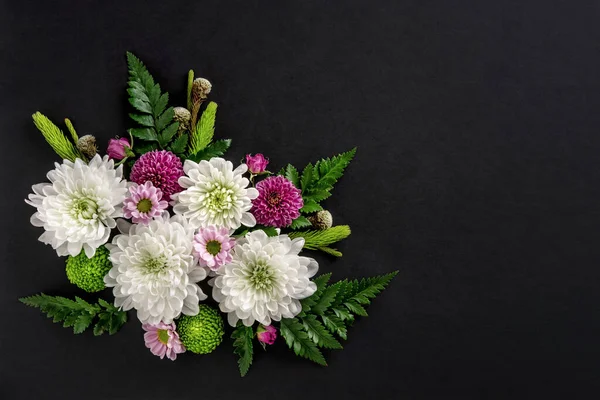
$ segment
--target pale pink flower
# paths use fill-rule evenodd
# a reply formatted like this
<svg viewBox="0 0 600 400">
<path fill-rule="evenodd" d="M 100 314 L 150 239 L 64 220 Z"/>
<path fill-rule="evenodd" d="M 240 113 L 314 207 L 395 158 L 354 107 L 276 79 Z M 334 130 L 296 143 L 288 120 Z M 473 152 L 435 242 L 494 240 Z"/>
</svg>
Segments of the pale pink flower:
<svg viewBox="0 0 600 400">
<path fill-rule="evenodd" d="M 263 154 L 259 153 L 253 156 L 250 154 L 246 154 L 246 162 L 249 171 L 253 174 L 257 174 L 261 173 L 265 171 L 269 162 L 269 160 L 265 158 Z"/>
<path fill-rule="evenodd" d="M 259 342 L 270 345 L 274 344 L 277 337 L 277 330 L 274 326 L 270 325 L 264 326 L 261 323 L 257 329 L 257 337 Z"/>
<path fill-rule="evenodd" d="M 177 332 L 175 323 L 167 324 L 161 322 L 157 325 L 143 324 L 142 327 L 146 332 L 144 335 L 145 345 L 155 355 L 163 359 L 165 355 L 171 360 L 175 360 L 178 354 L 184 353 L 186 350 L 180 340 Z"/>
<path fill-rule="evenodd" d="M 109 158 L 117 160 L 121 160 L 127 156 L 127 152 L 126 149 L 131 147 L 128 139 L 124 138 L 118 138 L 116 139 L 110 139 L 107 150 L 107 154 Z"/>
<path fill-rule="evenodd" d="M 224 227 L 217 227 L 211 225 L 205 228 L 200 228 L 198 232 L 194 237 L 194 254 L 199 258 L 199 262 L 201 266 L 209 267 L 213 271 L 218 269 L 223 265 L 229 263 L 232 259 L 231 251 L 235 244 L 235 240 L 229 236 L 229 230 Z"/>
<path fill-rule="evenodd" d="M 162 199 L 163 195 L 161 190 L 156 188 L 149 180 L 142 185 L 134 185 L 129 188 L 130 195 L 124 201 L 123 210 L 125 218 L 130 218 L 135 223 L 146 225 L 155 217 L 159 216 L 168 206 L 168 202 Z"/>
</svg>

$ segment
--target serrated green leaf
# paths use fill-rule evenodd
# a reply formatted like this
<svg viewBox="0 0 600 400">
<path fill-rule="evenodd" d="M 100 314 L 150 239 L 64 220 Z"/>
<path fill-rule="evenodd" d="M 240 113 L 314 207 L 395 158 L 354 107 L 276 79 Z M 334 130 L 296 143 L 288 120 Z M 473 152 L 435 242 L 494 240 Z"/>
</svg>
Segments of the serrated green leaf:
<svg viewBox="0 0 600 400">
<path fill-rule="evenodd" d="M 137 138 L 149 141 L 158 141 L 158 137 L 155 130 L 152 128 L 132 128 L 127 131 L 131 134 L 131 135 Z"/>
<path fill-rule="evenodd" d="M 280 331 L 285 340 L 287 345 L 292 349 L 293 349 L 296 355 L 306 358 L 320 365 L 327 366 L 326 360 L 315 344 L 304 330 L 303 325 L 295 318 L 287 319 L 285 318 L 280 321 Z"/>
<path fill-rule="evenodd" d="M 152 116 L 151 115 L 143 114 L 136 114 L 130 113 L 129 116 L 135 121 L 141 125 L 147 127 L 153 127 L 154 125 L 154 120 Z"/>
<path fill-rule="evenodd" d="M 179 122 L 173 122 L 163 130 L 159 137 L 159 143 L 164 147 L 166 147 L 176 133 L 177 133 L 179 125 Z"/>
<path fill-rule="evenodd" d="M 345 306 L 353 313 L 360 316 L 368 316 L 367 312 L 363 306 L 354 301 L 349 301 L 344 303 Z"/>
<path fill-rule="evenodd" d="M 315 305 L 311 309 L 311 313 L 319 315 L 323 315 L 327 309 L 331 306 L 332 302 L 334 301 L 340 287 L 339 283 L 328 286 L 322 293 Z"/>
<path fill-rule="evenodd" d="M 326 330 L 325 326 L 319 321 L 315 315 L 309 315 L 301 319 L 302 323 L 309 337 L 317 346 L 322 347 L 329 349 L 342 349 L 342 345 L 332 336 L 330 332 Z"/>
<path fill-rule="evenodd" d="M 137 98 L 137 99 L 147 103 L 151 102 L 150 101 L 144 89 L 142 88 L 134 88 L 132 87 L 127 89 L 127 93 L 133 98 Z"/>
<path fill-rule="evenodd" d="M 246 375 L 253 361 L 253 343 L 252 343 L 254 332 L 252 327 L 247 327 L 240 323 L 239 323 L 232 333 L 231 338 L 234 339 L 233 345 L 235 354 L 239 356 L 238 361 L 239 370 L 242 377 Z"/>
<path fill-rule="evenodd" d="M 310 162 L 304 169 L 302 174 L 301 183 L 302 194 L 303 193 L 308 190 L 311 186 L 314 179 L 313 175 L 313 171 L 314 167 Z"/>
<path fill-rule="evenodd" d="M 81 333 L 87 329 L 91 323 L 94 317 L 94 314 L 83 313 L 78 316 L 78 317 L 74 325 L 73 326 L 73 330 L 75 334 L 77 334 Z"/>
<path fill-rule="evenodd" d="M 165 110 L 168 103 L 169 97 L 168 93 L 165 92 L 158 98 L 156 102 L 153 106 L 152 109 L 152 113 L 156 116 L 154 117 L 161 115 Z M 157 90 L 160 91 L 160 89 Z"/>
<path fill-rule="evenodd" d="M 192 156 L 197 154 L 208 146 L 213 139 L 217 108 L 217 104 L 213 101 L 209 102 L 200 119 L 196 125 L 195 129 L 192 130 L 189 145 L 189 154 Z"/>
<path fill-rule="evenodd" d="M 300 211 L 303 213 L 308 214 L 323 210 L 323 207 L 313 200 L 309 200 L 304 203 L 304 205 Z"/>
<path fill-rule="evenodd" d="M 138 98 L 129 98 L 129 103 L 137 110 L 144 113 L 150 114 L 152 113 L 152 109 L 151 104 Z"/>
<path fill-rule="evenodd" d="M 344 323 L 341 319 L 334 315 L 330 314 L 326 315 L 322 315 L 321 318 L 324 324 L 331 332 L 336 334 L 346 341 L 347 337 L 347 329 Z"/>
<path fill-rule="evenodd" d="M 174 140 L 171 144 L 171 151 L 176 154 L 183 154 L 185 151 L 187 146 L 188 140 L 188 135 L 186 134 L 182 134 Z"/>
<path fill-rule="evenodd" d="M 301 188 L 299 176 L 299 174 L 297 170 L 293 165 L 289 164 L 288 164 L 285 171 L 285 178 L 292 182 L 294 186 L 295 186 L 299 189 Z"/>
<path fill-rule="evenodd" d="M 304 216 L 300 216 L 292 222 L 290 228 L 295 230 L 298 229 L 307 227 L 312 226 L 312 225 L 309 220 L 305 217 Z"/>
<path fill-rule="evenodd" d="M 230 146 L 232 141 L 229 139 L 224 140 L 218 140 L 214 142 L 204 149 L 192 156 L 190 156 L 187 158 L 195 162 L 199 162 L 202 160 L 209 160 L 210 158 L 223 156 Z"/>
<path fill-rule="evenodd" d="M 160 132 L 164 130 L 167 126 L 173 122 L 174 115 L 174 111 L 173 107 L 169 107 L 158 117 L 155 123 L 156 123 L 156 130 Z M 163 134 L 164 136 L 164 131 Z"/>
</svg>

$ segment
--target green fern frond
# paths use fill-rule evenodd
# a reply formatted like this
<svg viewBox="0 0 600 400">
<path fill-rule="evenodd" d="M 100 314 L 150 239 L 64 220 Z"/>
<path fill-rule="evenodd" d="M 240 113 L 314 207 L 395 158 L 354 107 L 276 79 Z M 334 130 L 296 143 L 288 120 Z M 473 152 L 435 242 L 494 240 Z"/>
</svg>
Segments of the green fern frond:
<svg viewBox="0 0 600 400">
<path fill-rule="evenodd" d="M 247 327 L 240 323 L 239 323 L 232 333 L 231 338 L 234 339 L 233 345 L 235 354 L 239 356 L 238 363 L 240 373 L 242 377 L 246 375 L 252 363 L 253 357 L 253 341 L 254 333 L 252 327 Z"/>
<path fill-rule="evenodd" d="M 35 112 L 32 116 L 35 125 L 42 134 L 46 140 L 58 155 L 62 158 L 73 162 L 80 157 L 79 153 L 73 143 L 71 143 L 61 130 L 44 115 L 39 112 Z"/>
<path fill-rule="evenodd" d="M 53 318 L 53 322 L 62 322 L 64 327 L 72 327 L 75 334 L 83 333 L 92 323 L 95 317 L 98 319 L 93 330 L 94 335 L 99 335 L 107 331 L 111 335 L 115 333 L 124 325 L 127 320 L 127 314 L 100 298 L 98 304 L 91 304 L 84 300 L 78 297 L 73 300 L 58 296 L 49 296 L 42 293 L 37 295 L 19 299 L 22 303 L 32 307 L 38 308 L 50 318 Z"/>
</svg>

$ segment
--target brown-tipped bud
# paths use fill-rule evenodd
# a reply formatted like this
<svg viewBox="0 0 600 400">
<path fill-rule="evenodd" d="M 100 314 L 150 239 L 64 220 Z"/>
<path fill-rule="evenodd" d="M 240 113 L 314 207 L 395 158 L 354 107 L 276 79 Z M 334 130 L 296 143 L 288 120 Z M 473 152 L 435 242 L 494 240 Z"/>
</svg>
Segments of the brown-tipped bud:
<svg viewBox="0 0 600 400">
<path fill-rule="evenodd" d="M 86 157 L 91 160 L 97 153 L 96 138 L 92 135 L 84 135 L 78 139 L 76 146 L 79 151 Z"/>
<path fill-rule="evenodd" d="M 333 220 L 330 212 L 326 210 L 322 210 L 308 217 L 309 220 L 314 228 L 318 230 L 324 230 L 332 227 Z"/>
<path fill-rule="evenodd" d="M 174 120 L 178 122 L 179 122 L 179 131 L 181 131 L 188 130 L 190 127 L 191 115 L 190 111 L 183 107 L 175 107 L 174 110 Z"/>
<path fill-rule="evenodd" d="M 192 98 L 194 103 L 205 100 L 208 96 L 212 89 L 212 85 L 207 79 L 201 78 L 197 78 L 193 81 L 192 90 Z"/>
</svg>

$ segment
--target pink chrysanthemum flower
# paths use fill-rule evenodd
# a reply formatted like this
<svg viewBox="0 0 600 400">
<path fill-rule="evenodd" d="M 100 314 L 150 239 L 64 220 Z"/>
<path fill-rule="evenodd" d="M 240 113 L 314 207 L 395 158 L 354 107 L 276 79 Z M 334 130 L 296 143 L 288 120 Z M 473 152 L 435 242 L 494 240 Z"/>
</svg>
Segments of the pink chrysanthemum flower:
<svg viewBox="0 0 600 400">
<path fill-rule="evenodd" d="M 232 260 L 231 251 L 235 244 L 235 240 L 229 236 L 229 230 L 224 227 L 216 227 L 211 225 L 206 228 L 200 228 L 199 232 L 194 237 L 194 254 L 199 258 L 199 262 L 201 266 L 209 267 L 213 271 L 218 269 L 223 265 L 228 263 Z"/>
<path fill-rule="evenodd" d="M 161 190 L 153 185 L 151 181 L 148 181 L 142 185 L 134 185 L 129 188 L 130 195 L 124 201 L 123 211 L 125 218 L 130 218 L 135 223 L 146 225 L 155 217 L 161 215 L 163 210 L 168 207 L 168 202 L 162 199 L 163 195 Z"/>
<path fill-rule="evenodd" d="M 186 350 L 180 340 L 177 332 L 175 323 L 167 324 L 161 322 L 157 325 L 143 324 L 142 327 L 146 332 L 144 335 L 145 345 L 155 355 L 163 359 L 165 355 L 172 360 L 176 360 L 177 354 L 184 353 Z"/>
<path fill-rule="evenodd" d="M 301 195 L 301 191 L 292 184 L 293 183 L 281 176 L 272 176 L 261 181 L 255 186 L 260 195 L 252 202 L 253 206 L 251 212 L 254 216 L 258 224 L 282 228 L 290 225 L 292 221 L 300 216 L 299 210 L 303 207 L 303 201 Z"/>
<path fill-rule="evenodd" d="M 162 192 L 165 200 L 169 201 L 172 194 L 182 191 L 184 189 L 178 184 L 178 179 L 184 175 L 183 166 L 181 161 L 173 152 L 162 150 L 160 151 L 156 150 L 143 154 L 136 162 L 131 169 L 130 180 L 141 185 L 148 181 L 152 182 L 155 187 L 159 188 Z"/>
</svg>

